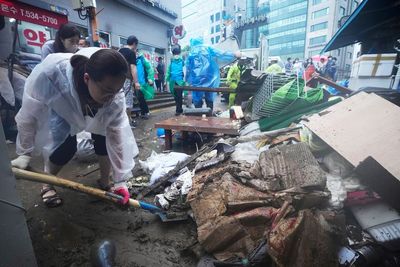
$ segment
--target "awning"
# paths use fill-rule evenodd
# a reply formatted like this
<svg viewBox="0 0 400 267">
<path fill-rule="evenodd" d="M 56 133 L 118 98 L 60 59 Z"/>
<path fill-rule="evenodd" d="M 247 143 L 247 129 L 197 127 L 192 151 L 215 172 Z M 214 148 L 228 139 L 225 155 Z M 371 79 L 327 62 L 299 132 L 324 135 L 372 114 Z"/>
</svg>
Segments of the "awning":
<svg viewBox="0 0 400 267">
<path fill-rule="evenodd" d="M 392 38 L 400 37 L 400 0 L 365 0 L 360 3 L 357 9 L 353 12 L 344 24 L 336 33 L 322 51 L 321 54 L 335 49 L 356 43 L 368 40 Z"/>
</svg>

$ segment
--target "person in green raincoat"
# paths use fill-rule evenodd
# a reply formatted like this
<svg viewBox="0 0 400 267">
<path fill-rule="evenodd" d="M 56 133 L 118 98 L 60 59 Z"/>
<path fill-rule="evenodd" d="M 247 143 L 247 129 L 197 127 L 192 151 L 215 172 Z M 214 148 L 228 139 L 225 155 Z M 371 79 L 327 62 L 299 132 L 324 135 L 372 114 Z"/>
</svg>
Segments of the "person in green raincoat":
<svg viewBox="0 0 400 267">
<path fill-rule="evenodd" d="M 236 90 L 237 87 L 240 80 L 241 70 L 239 67 L 238 63 L 236 63 L 232 66 L 231 66 L 228 72 L 227 77 L 227 82 L 229 86 L 230 89 Z M 236 94 L 237 93 L 230 93 L 229 96 L 229 108 L 234 105 Z"/>
<path fill-rule="evenodd" d="M 278 60 L 274 59 L 272 60 L 271 61 L 271 65 L 266 68 L 265 72 L 268 73 L 273 74 L 277 74 L 284 73 L 284 69 L 278 64 Z"/>
<path fill-rule="evenodd" d="M 174 90 L 174 86 L 177 85 L 181 86 L 185 85 L 183 68 L 184 66 L 184 61 L 181 55 L 181 49 L 179 44 L 172 49 L 173 56 L 169 65 L 168 66 L 166 76 L 166 80 L 169 84 L 170 93 L 171 92 L 175 99 L 176 105 L 176 115 L 179 115 L 183 113 L 182 104 L 182 91 L 178 91 Z"/>
<path fill-rule="evenodd" d="M 154 71 L 152 67 L 150 62 L 144 57 L 143 53 L 138 53 L 137 60 L 137 71 L 138 81 L 140 85 L 140 92 L 138 92 L 138 99 L 141 110 L 141 117 L 148 120 L 149 113 L 149 109 L 147 105 L 146 100 L 153 99 L 154 97 Z"/>
</svg>

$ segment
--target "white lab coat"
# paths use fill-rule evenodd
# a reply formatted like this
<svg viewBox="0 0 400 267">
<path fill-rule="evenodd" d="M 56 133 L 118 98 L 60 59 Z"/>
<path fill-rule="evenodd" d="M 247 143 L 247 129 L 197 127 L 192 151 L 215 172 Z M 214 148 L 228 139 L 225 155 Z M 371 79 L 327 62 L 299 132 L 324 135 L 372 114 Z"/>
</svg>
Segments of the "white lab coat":
<svg viewBox="0 0 400 267">
<path fill-rule="evenodd" d="M 18 130 L 17 143 L 17 154 L 22 155 L 29 153 L 37 154 L 42 152 L 46 161 L 49 155 L 65 141 L 68 135 L 72 136 L 84 130 L 88 132 L 106 136 L 106 146 L 113 170 L 113 178 L 115 183 L 125 181 L 129 176 L 134 166 L 134 158 L 138 153 L 138 148 L 125 111 L 125 97 L 122 90 L 117 94 L 111 103 L 99 109 L 93 118 L 83 115 L 79 98 L 74 86 L 72 75 L 72 67 L 69 59 L 74 55 L 70 53 L 56 53 L 50 55 L 40 64 L 36 66 L 26 81 L 24 91 L 22 106 L 16 117 Z M 76 53 L 89 57 L 100 48 L 85 48 Z"/>
</svg>

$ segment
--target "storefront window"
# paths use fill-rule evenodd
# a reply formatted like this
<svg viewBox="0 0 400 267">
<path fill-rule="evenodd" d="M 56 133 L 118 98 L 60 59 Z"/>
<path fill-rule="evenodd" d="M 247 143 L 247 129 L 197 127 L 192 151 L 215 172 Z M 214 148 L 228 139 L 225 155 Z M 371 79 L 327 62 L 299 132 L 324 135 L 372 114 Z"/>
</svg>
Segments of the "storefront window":
<svg viewBox="0 0 400 267">
<path fill-rule="evenodd" d="M 37 54 L 41 54 L 41 48 L 45 42 L 51 39 L 51 30 L 47 27 L 43 26 L 22 21 L 20 21 L 18 27 L 19 40 L 20 50 L 24 52 Z"/>
<path fill-rule="evenodd" d="M 100 47 L 105 48 L 110 48 L 111 46 L 111 42 L 110 33 L 101 31 L 99 31 L 98 36 L 99 34 L 99 39 Z"/>
<path fill-rule="evenodd" d="M 85 37 L 84 38 L 88 37 L 89 33 L 88 35 L 88 29 L 85 27 L 79 25 L 75 25 L 79 30 L 81 34 L 81 37 Z"/>
<path fill-rule="evenodd" d="M 119 47 L 124 47 L 122 46 L 127 45 L 127 38 L 125 37 L 119 36 Z"/>
</svg>

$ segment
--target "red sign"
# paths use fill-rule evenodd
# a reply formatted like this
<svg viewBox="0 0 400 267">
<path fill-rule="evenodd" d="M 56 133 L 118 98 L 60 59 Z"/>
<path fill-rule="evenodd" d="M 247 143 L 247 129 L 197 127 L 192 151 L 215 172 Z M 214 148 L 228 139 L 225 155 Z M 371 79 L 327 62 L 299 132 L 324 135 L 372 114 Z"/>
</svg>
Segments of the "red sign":
<svg viewBox="0 0 400 267">
<path fill-rule="evenodd" d="M 68 22 L 67 16 L 56 13 L 46 10 L 29 5 L 19 2 L 12 1 L 0 0 L 0 15 L 1 15 L 19 20 L 26 21 L 32 23 L 50 27 L 58 29 L 60 25 Z"/>
<path fill-rule="evenodd" d="M 35 31 L 31 29 L 25 29 L 24 31 L 23 29 L 23 34 L 27 41 L 27 44 L 30 45 L 41 47 L 46 41 L 46 33 L 45 33 L 41 31 Z"/>
<path fill-rule="evenodd" d="M 173 37 L 175 37 L 177 39 L 181 39 L 185 37 L 186 33 L 185 29 L 184 29 L 183 25 L 178 25 L 173 28 Z"/>
</svg>

